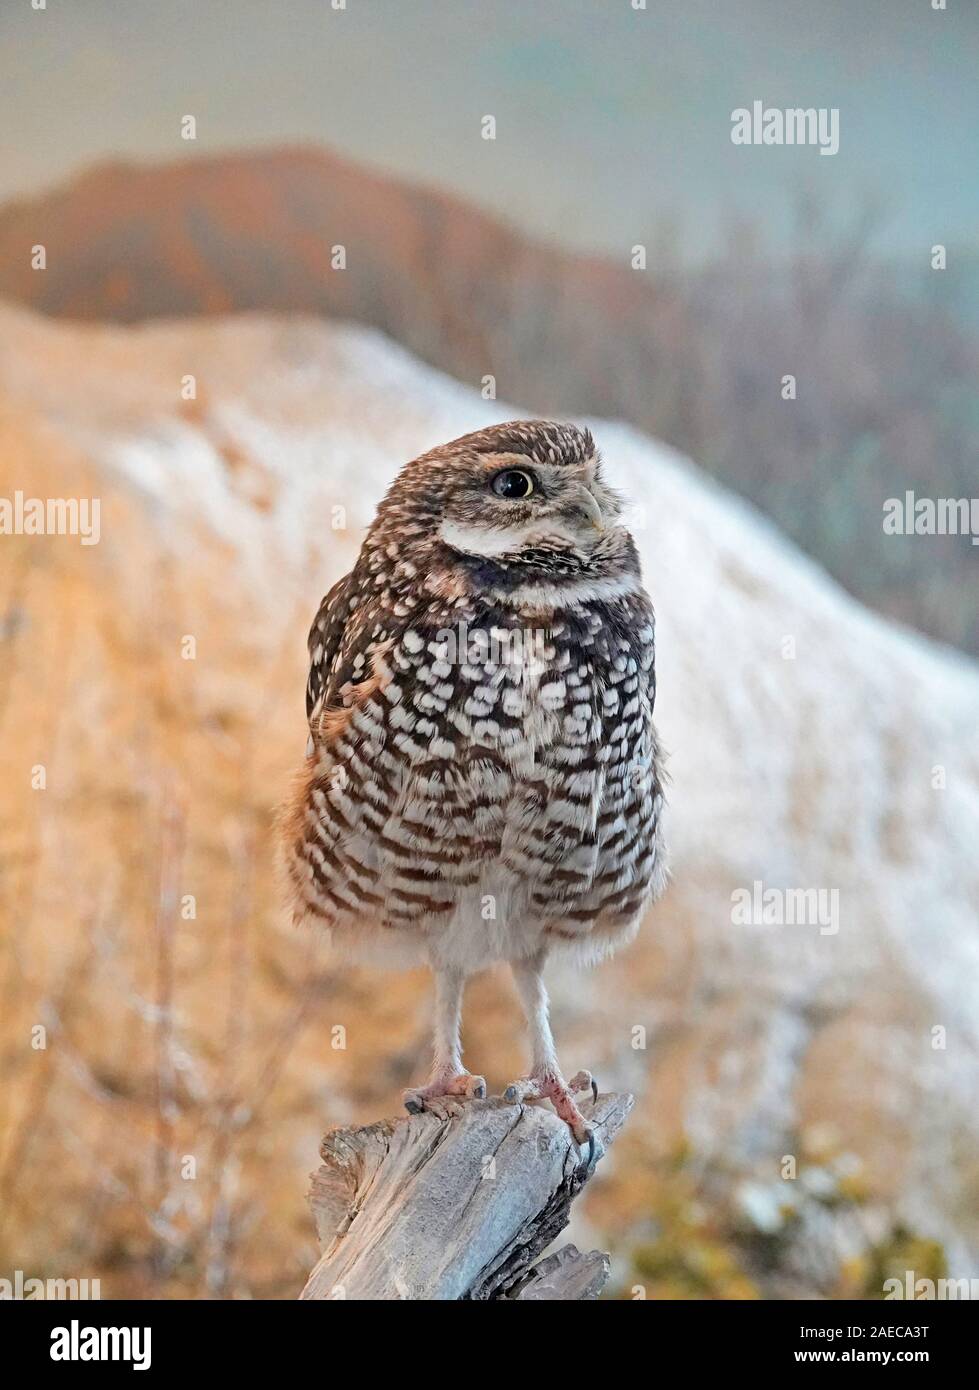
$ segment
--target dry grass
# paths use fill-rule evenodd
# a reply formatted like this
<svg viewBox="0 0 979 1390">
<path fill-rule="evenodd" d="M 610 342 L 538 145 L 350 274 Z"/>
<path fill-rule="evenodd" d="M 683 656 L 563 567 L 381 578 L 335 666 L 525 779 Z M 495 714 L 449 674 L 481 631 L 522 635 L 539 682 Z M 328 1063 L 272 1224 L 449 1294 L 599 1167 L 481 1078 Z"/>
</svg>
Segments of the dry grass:
<svg viewBox="0 0 979 1390">
<path fill-rule="evenodd" d="M 1 548 L 0 773 L 5 790 L 0 838 L 0 970 L 5 1004 L 0 1025 L 0 1268 L 36 1276 L 101 1277 L 106 1296 L 289 1296 L 297 1292 L 314 1250 L 302 1196 L 321 1130 L 343 1119 L 374 1118 L 392 1106 L 424 1040 L 424 994 L 407 979 L 390 979 L 382 1007 L 374 1007 L 357 972 L 331 973 L 312 940 L 283 923 L 274 870 L 273 814 L 302 741 L 302 639 L 305 614 L 282 614 L 287 650 L 250 643 L 230 558 L 202 546 L 195 564 L 177 569 L 137 508 L 102 486 L 103 508 L 114 508 L 116 542 L 85 550 L 73 538 L 6 538 Z M 38 495 L 86 495 L 77 460 L 62 457 L 32 426 L 0 420 L 6 467 L 0 492 L 26 485 Z M 330 1027 L 340 1022 L 357 1048 L 332 1051 Z M 180 657 L 185 633 L 198 639 L 196 663 Z M 45 767 L 46 788 L 32 788 L 32 767 Z M 374 1068 L 378 1054 L 401 1060 Z"/>
</svg>

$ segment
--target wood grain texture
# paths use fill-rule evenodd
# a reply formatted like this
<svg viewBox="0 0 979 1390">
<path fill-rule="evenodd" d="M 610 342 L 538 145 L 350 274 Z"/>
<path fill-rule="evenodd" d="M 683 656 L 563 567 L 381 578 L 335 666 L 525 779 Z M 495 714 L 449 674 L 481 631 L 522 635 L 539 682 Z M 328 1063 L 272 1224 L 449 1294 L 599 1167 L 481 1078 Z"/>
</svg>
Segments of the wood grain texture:
<svg viewBox="0 0 979 1390">
<path fill-rule="evenodd" d="M 396 1120 L 329 1132 L 321 1145 L 323 1164 L 313 1176 L 309 1198 L 323 1252 L 302 1293 L 303 1300 L 503 1300 L 589 1299 L 597 1297 L 608 1274 L 608 1258 L 599 1252 L 582 1254 L 570 1245 L 535 1263 L 568 1222 L 571 1204 L 591 1175 L 581 1167 L 581 1155 L 565 1124 L 544 1106 L 516 1106 L 492 1099 L 468 1103 L 455 1114 L 449 1106 Z M 632 1096 L 609 1094 L 582 1108 L 596 1133 L 596 1165 L 633 1107 Z"/>
</svg>

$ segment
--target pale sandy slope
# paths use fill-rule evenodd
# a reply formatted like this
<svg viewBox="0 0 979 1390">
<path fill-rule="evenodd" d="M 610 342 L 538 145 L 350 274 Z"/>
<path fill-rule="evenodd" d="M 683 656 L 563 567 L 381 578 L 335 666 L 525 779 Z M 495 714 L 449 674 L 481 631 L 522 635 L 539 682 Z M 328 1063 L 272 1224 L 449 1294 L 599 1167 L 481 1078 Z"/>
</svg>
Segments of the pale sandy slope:
<svg viewBox="0 0 979 1390">
<path fill-rule="evenodd" d="M 589 975 L 556 974 L 557 1028 L 568 1066 L 593 1065 L 605 1086 L 634 1086 L 651 1144 L 667 1150 L 683 1134 L 708 1160 L 767 1180 L 804 1130 L 828 1122 L 840 1147 L 860 1155 L 873 1192 L 896 1202 L 913 1224 L 942 1235 L 957 1274 L 969 1272 L 979 1197 L 976 1096 L 979 1088 L 979 671 L 971 664 L 865 612 L 756 514 L 669 450 L 621 425 L 592 421 L 611 476 L 639 507 L 635 528 L 659 621 L 659 726 L 670 755 L 673 886 L 632 951 Z M 101 546 L 70 563 L 111 570 L 119 608 L 135 603 L 143 570 L 129 537 L 171 558 L 185 588 L 221 566 L 213 597 L 229 643 L 283 653 L 290 682 L 300 671 L 305 622 L 319 596 L 351 563 L 376 501 L 402 461 L 437 443 L 517 412 L 423 366 L 379 335 L 354 327 L 248 318 L 122 330 L 58 325 L 6 308 L 0 314 L 0 388 L 9 418 L 70 448 L 109 498 Z M 815 926 L 743 927 L 731 921 L 731 894 L 759 879 L 768 887 L 839 889 L 840 931 L 823 935 Z M 470 1031 L 471 1063 L 500 1083 L 520 1056 L 512 1051 L 513 1016 L 488 1012 Z M 271 752 L 265 776 L 282 776 L 304 743 L 299 696 L 287 704 L 284 685 L 264 714 Z M 248 701 L 248 664 L 231 673 L 198 667 L 194 679 L 219 683 Z M 180 380 L 188 372 L 197 377 L 197 404 L 180 402 Z M 3 487 L 41 485 L 8 465 Z M 636 1026 L 646 1028 L 647 1048 L 635 1047 Z"/>
</svg>

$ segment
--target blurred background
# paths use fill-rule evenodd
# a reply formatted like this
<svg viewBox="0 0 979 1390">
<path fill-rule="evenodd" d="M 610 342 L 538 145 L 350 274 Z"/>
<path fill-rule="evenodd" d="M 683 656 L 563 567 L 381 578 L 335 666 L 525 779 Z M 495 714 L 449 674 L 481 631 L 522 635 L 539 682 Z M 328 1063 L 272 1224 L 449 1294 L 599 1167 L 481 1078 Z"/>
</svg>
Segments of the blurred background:
<svg viewBox="0 0 979 1390">
<path fill-rule="evenodd" d="M 302 1193 L 324 1128 L 382 1118 L 427 1065 L 428 978 L 338 968 L 284 920 L 275 874 L 273 818 L 304 747 L 305 634 L 320 596 L 351 563 L 382 490 L 405 458 L 516 411 L 587 418 L 626 492 L 660 624 L 660 726 L 671 754 L 675 885 L 629 954 L 592 975 L 555 974 L 556 1027 L 564 1061 L 638 1094 L 637 1114 L 584 1200 L 580 1234 L 613 1250 L 612 1297 L 881 1297 L 884 1278 L 979 1275 L 979 1150 L 976 1146 L 979 768 L 979 552 L 967 536 L 885 535 L 882 508 L 889 497 L 970 498 L 977 478 L 979 11 L 953 0 L 760 0 L 535 4 L 297 0 L 285 10 L 254 2 L 92 3 L 7 6 L 0 17 L 0 497 L 99 497 L 101 541 L 0 534 L 0 973 L 0 1276 L 101 1277 L 105 1296 L 295 1297 L 316 1254 Z M 469 1062 L 497 1085 L 522 1069 L 513 993 L 497 972 L 470 987 Z M 730 894 L 754 883 L 840 890 L 840 930 L 735 927 Z M 758 99 L 770 107 L 839 108 L 840 150 L 732 144 L 731 112 Z"/>
</svg>

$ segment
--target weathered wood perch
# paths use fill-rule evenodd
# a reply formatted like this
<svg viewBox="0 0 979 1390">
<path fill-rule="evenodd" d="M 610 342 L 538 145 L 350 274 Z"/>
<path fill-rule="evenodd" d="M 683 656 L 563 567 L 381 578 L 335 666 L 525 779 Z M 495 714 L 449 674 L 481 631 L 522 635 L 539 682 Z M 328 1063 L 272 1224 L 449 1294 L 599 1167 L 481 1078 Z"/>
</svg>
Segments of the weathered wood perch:
<svg viewBox="0 0 979 1390">
<path fill-rule="evenodd" d="M 323 1253 L 301 1294 L 302 1299 L 431 1300 L 576 1300 L 596 1298 L 608 1276 L 608 1257 L 597 1250 L 583 1255 L 570 1244 L 541 1260 L 537 1258 L 568 1223 L 571 1204 L 590 1175 L 581 1168 L 581 1156 L 564 1123 L 542 1105 L 516 1106 L 492 1099 L 467 1103 L 459 1115 L 431 1112 L 328 1133 L 321 1144 L 322 1165 L 313 1175 L 309 1196 Z M 608 1094 L 581 1108 L 596 1132 L 596 1165 L 633 1107 L 632 1096 Z"/>
</svg>

